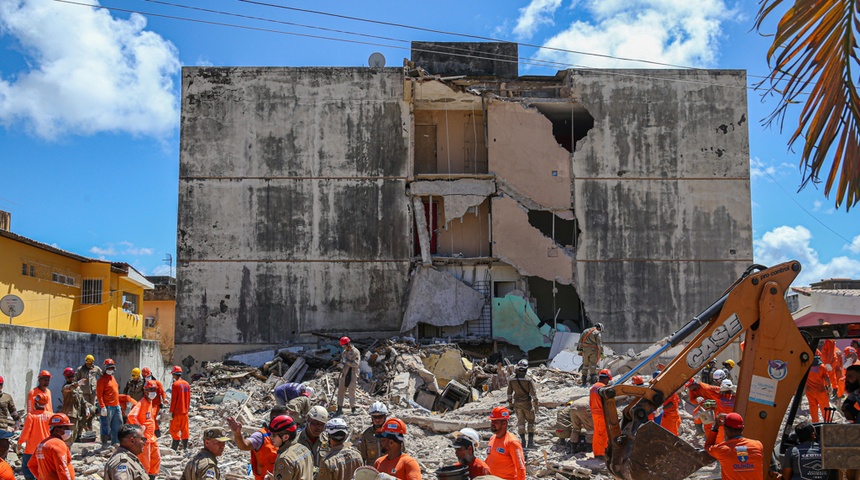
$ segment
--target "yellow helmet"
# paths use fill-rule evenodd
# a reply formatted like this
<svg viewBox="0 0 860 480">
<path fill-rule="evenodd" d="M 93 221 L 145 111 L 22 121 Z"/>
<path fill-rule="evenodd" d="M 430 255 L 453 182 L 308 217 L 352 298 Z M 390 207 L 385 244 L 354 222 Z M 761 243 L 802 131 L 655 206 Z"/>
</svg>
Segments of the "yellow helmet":
<svg viewBox="0 0 860 480">
<path fill-rule="evenodd" d="M 85 358 L 85 363 L 94 363 L 94 359 L 93 355 L 87 355 Z"/>
<path fill-rule="evenodd" d="M 723 361 L 723 365 L 727 366 L 730 368 L 734 368 L 736 364 L 735 363 L 732 359 L 729 359 L 724 362 Z"/>
<path fill-rule="evenodd" d="M 139 378 L 141 372 L 139 368 L 134 368 L 133 370 L 132 368 L 131 374 L 132 378 Z"/>
</svg>

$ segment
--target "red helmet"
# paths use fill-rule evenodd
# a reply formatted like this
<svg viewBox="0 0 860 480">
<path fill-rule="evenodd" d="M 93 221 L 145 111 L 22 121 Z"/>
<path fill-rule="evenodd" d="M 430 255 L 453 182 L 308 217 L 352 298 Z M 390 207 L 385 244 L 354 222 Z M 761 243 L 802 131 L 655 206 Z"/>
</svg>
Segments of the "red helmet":
<svg viewBox="0 0 860 480">
<path fill-rule="evenodd" d="M 727 427 L 737 429 L 744 429 L 744 420 L 742 416 L 736 412 L 732 412 L 727 415 L 724 421 L 724 425 Z"/>
<path fill-rule="evenodd" d="M 856 355 L 856 353 L 857 353 L 855 348 L 851 346 L 849 346 L 844 349 L 844 354 L 849 355 Z M 0 381 L 2 381 L 2 377 L 0 377 Z"/>
<path fill-rule="evenodd" d="M 182 370 L 181 366 L 177 366 L 174 366 L 172 370 L 172 374 L 176 375 L 177 374 L 182 374 Z"/>
<path fill-rule="evenodd" d="M 610 381 L 613 378 L 609 369 L 603 369 L 599 371 L 598 376 L 599 377 L 608 377 Z"/>
<path fill-rule="evenodd" d="M 350 337 L 344 336 L 340 338 L 340 345 L 343 346 L 347 345 L 347 344 L 351 343 Z"/>
<path fill-rule="evenodd" d="M 106 358 L 104 362 L 104 366 L 107 367 L 111 366 L 115 366 L 115 363 L 113 359 L 109 358 Z"/>
<path fill-rule="evenodd" d="M 64 377 L 71 377 L 75 375 L 75 371 L 73 368 L 69 367 L 68 367 L 64 369 L 63 374 Z"/>
<path fill-rule="evenodd" d="M 144 377 L 148 377 L 152 375 L 150 368 L 146 367 L 144 367 L 141 371 L 141 372 Z"/>
<path fill-rule="evenodd" d="M 42 370 L 39 374 L 38 378 L 52 378 L 52 374 L 47 370 Z"/>
<path fill-rule="evenodd" d="M 147 391 L 157 391 L 158 387 L 157 383 L 153 380 L 147 380 L 144 386 L 144 390 Z"/>
<path fill-rule="evenodd" d="M 0 385 L 1 385 L 5 383 L 3 378 L 4 377 L 0 376 Z"/>
<path fill-rule="evenodd" d="M 267 428 L 271 433 L 278 433 L 289 432 L 291 437 L 296 435 L 297 429 L 297 424 L 291 416 L 287 415 L 279 415 L 271 420 Z"/>
<path fill-rule="evenodd" d="M 490 421 L 497 420 L 509 420 L 510 416 L 510 412 L 509 409 L 503 406 L 499 406 L 494 408 L 493 408 L 492 412 L 489 418 Z"/>
<path fill-rule="evenodd" d="M 636 375 L 632 377 L 632 381 L 633 385 L 644 385 L 644 381 L 642 377 L 638 375 Z"/>
<path fill-rule="evenodd" d="M 379 438 L 392 438 L 403 443 L 404 435 L 408 432 L 405 423 L 400 419 L 392 417 L 386 420 L 380 432 L 380 433 L 374 435 Z"/>
<path fill-rule="evenodd" d="M 52 429 L 56 427 L 69 427 L 73 426 L 69 419 L 68 415 L 61 413 L 57 413 L 50 417 L 49 426 Z"/>
</svg>

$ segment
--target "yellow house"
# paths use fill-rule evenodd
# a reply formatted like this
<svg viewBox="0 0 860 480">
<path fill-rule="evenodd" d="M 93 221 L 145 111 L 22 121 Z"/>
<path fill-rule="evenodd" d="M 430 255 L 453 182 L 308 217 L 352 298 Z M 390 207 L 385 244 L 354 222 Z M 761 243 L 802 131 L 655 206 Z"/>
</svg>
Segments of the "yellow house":
<svg viewBox="0 0 860 480">
<path fill-rule="evenodd" d="M 176 285 L 174 278 L 167 276 L 150 276 L 146 278 L 153 283 L 154 288 L 145 291 L 143 313 L 144 319 L 143 338 L 149 340 L 155 340 L 159 342 L 162 356 L 166 362 L 173 362 L 175 338 Z"/>
<path fill-rule="evenodd" d="M 129 264 L 88 258 L 47 245 L 0 228 L 0 297 L 11 294 L 23 299 L 24 309 L 21 314 L 12 318 L 11 323 L 17 325 L 115 336 L 142 337 L 143 325 L 143 291 L 154 288 L 152 284 Z M 8 324 L 10 318 L 6 317 L 1 320 Z M 8 227 L 8 223 L 0 227 Z"/>
</svg>

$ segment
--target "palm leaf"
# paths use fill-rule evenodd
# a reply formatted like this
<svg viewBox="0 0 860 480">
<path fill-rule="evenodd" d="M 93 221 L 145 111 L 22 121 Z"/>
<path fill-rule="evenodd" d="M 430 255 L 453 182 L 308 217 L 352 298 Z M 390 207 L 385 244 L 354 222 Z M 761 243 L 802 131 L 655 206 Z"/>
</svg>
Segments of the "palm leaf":
<svg viewBox="0 0 860 480">
<path fill-rule="evenodd" d="M 788 107 L 795 104 L 803 104 L 797 124 L 788 141 L 790 149 L 800 140 L 803 144 L 800 161 L 802 176 L 800 189 L 811 183 L 820 183 L 821 177 L 825 176 L 824 193 L 827 199 L 833 193 L 836 209 L 844 204 L 847 211 L 860 201 L 860 98 L 855 83 L 860 67 L 857 38 L 860 27 L 859 0 L 760 0 L 755 22 L 756 29 L 762 33 L 765 21 L 783 11 L 766 58 L 772 72 L 756 86 L 781 97 L 781 102 L 765 120 L 768 125 L 777 124 L 782 131 Z"/>
</svg>

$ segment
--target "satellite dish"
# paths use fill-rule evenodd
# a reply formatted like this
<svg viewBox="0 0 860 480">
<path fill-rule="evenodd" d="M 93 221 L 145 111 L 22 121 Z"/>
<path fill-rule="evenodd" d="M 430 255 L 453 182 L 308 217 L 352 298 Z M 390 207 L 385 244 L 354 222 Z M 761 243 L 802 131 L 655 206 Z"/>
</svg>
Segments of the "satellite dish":
<svg viewBox="0 0 860 480">
<path fill-rule="evenodd" d="M 4 314 L 10 317 L 10 319 L 21 314 L 24 310 L 24 303 L 21 298 L 15 295 L 5 295 L 0 301 L 0 310 Z"/>
<path fill-rule="evenodd" d="M 385 58 L 380 52 L 375 52 L 369 56 L 368 63 L 369 67 L 374 68 L 381 68 L 385 66 Z"/>
</svg>

